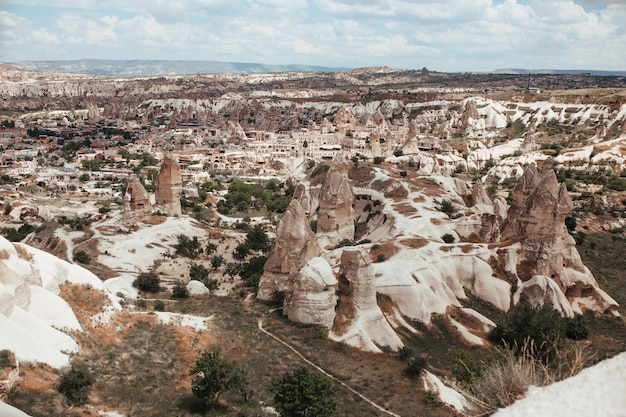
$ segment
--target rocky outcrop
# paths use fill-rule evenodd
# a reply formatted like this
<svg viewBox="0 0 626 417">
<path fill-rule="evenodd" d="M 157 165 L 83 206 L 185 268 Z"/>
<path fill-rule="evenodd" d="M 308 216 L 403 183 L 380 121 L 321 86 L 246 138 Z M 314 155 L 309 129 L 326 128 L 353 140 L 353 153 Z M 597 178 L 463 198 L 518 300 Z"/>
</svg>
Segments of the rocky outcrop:
<svg viewBox="0 0 626 417">
<path fill-rule="evenodd" d="M 289 287 L 289 277 L 293 270 L 297 272 L 310 260 L 320 254 L 317 238 L 311 229 L 308 219 L 298 200 L 294 198 L 283 215 L 277 228 L 275 243 L 264 266 L 264 270 L 259 283 L 257 297 L 263 300 L 270 300 L 275 291 L 287 291 Z"/>
<path fill-rule="evenodd" d="M 166 155 L 163 160 L 156 182 L 155 199 L 155 203 L 158 209 L 163 211 L 168 216 L 180 216 L 182 212 L 180 200 L 182 191 L 182 178 L 180 166 L 174 159 Z"/>
<path fill-rule="evenodd" d="M 284 313 L 290 320 L 302 323 L 320 325 L 328 328 L 332 326 L 335 316 L 336 297 L 335 292 L 337 281 L 330 266 L 326 260 L 320 257 L 314 257 L 307 262 L 301 270 L 294 270 L 289 278 L 288 289 L 285 298 L 283 309 Z"/>
<path fill-rule="evenodd" d="M 573 205 L 564 183 L 559 184 L 554 171 L 550 170 L 541 175 L 533 164 L 524 173 L 514 191 L 513 203 L 508 211 L 501 233 L 501 240 L 520 241 L 521 247 L 517 267 L 517 276 L 524 283 L 533 279 L 537 281 L 536 275 L 542 276 L 554 281 L 556 285 L 542 283 L 542 285 L 522 285 L 519 291 L 527 293 L 539 301 L 537 292 L 540 288 L 546 300 L 554 301 L 559 295 L 553 295 L 553 291 L 561 291 L 571 304 L 573 313 L 581 313 L 587 310 L 606 312 L 616 312 L 617 303 L 600 289 L 591 272 L 584 266 L 576 249 L 574 240 L 569 234 L 564 222 L 566 216 L 570 215 Z M 568 314 L 567 309 L 562 309 L 564 314 Z"/>
<path fill-rule="evenodd" d="M 343 239 L 354 240 L 354 222 L 355 218 L 353 208 L 354 194 L 350 180 L 348 176 L 349 164 L 343 154 L 339 153 L 335 157 L 326 177 L 325 181 L 320 192 L 319 201 L 319 207 L 317 221 L 317 235 L 322 247 L 334 246 Z"/>
<path fill-rule="evenodd" d="M 338 290 L 340 305 L 336 321 L 332 329 L 331 337 L 336 340 L 341 341 L 353 346 L 372 351 L 380 351 L 380 346 L 386 346 L 396 350 L 403 346 L 401 341 L 383 314 L 377 303 L 375 273 L 369 252 L 356 248 L 354 249 L 345 249 L 341 255 L 338 280 Z"/>
<path fill-rule="evenodd" d="M 150 218 L 152 213 L 152 205 L 147 192 L 136 175 L 131 178 L 125 193 L 124 198 L 123 219 L 126 224 L 132 224 L 138 221 L 144 221 Z"/>
<path fill-rule="evenodd" d="M 353 114 L 347 106 L 341 106 L 337 111 L 335 115 L 334 122 L 337 126 L 347 125 L 350 126 L 354 126 L 356 120 Z"/>
</svg>

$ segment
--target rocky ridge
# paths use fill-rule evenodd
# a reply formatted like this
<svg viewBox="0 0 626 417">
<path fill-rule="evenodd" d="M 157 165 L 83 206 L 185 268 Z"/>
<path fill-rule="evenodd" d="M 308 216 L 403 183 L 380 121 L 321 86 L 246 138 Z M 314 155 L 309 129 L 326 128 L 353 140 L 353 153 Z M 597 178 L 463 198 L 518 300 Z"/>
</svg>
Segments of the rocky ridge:
<svg viewBox="0 0 626 417">
<path fill-rule="evenodd" d="M 536 304 L 550 302 L 567 317 L 587 311 L 615 314 L 617 305 L 598 285 L 590 272 L 580 261 L 573 239 L 567 232 L 563 219 L 571 213 L 572 205 L 563 184 L 558 183 L 552 171 L 541 175 L 533 164 L 526 171 L 514 192 L 513 202 L 509 208 L 503 199 L 491 200 L 480 183 L 470 190 L 460 182 L 448 177 L 434 176 L 437 190 L 423 188 L 424 178 L 416 175 L 402 186 L 408 188 L 406 199 L 396 200 L 385 196 L 389 186 L 380 193 L 374 184 L 384 178 L 386 183 L 404 183 L 388 171 L 376 167 L 376 179 L 367 187 L 353 187 L 346 171 L 337 170 L 345 161 L 335 158 L 328 173 L 345 184 L 343 201 L 351 200 L 356 213 L 351 218 L 364 223 L 363 242 L 338 248 L 321 239 L 316 242 L 311 230 L 301 230 L 300 234 L 309 238 L 294 239 L 285 232 L 309 227 L 304 211 L 299 211 L 296 224 L 292 215 L 284 217 L 279 224 L 275 247 L 270 254 L 270 260 L 287 247 L 295 254 L 301 254 L 304 247 L 317 244 L 316 265 L 330 265 L 333 277 L 326 267 L 318 269 L 313 280 L 309 267 L 304 274 L 303 261 L 293 262 L 280 255 L 282 269 L 288 272 L 284 310 L 291 319 L 307 323 L 321 324 L 329 327 L 331 337 L 366 350 L 379 351 L 382 346 L 401 347 L 401 342 L 393 328 L 409 327 L 403 317 L 430 323 L 434 314 L 442 315 L 467 343 L 482 345 L 486 334 L 493 325 L 491 320 L 463 306 L 469 292 L 506 312 L 523 294 Z M 448 197 L 463 213 L 462 217 L 451 218 L 439 211 L 437 202 Z M 324 212 L 311 207 L 308 219 L 317 219 L 319 228 L 319 214 L 327 216 L 334 210 L 329 205 Z M 380 309 L 376 301 L 376 294 L 383 294 L 391 300 L 391 308 Z M 274 276 L 267 268 L 261 279 L 260 289 L 273 282 Z M 451 234 L 458 243 L 442 243 L 442 235 Z M 296 205 L 307 193 L 299 193 L 294 199 Z M 306 179 L 299 187 L 310 190 Z M 307 196 L 305 206 L 317 199 Z M 377 210 L 364 201 L 376 202 Z M 335 293 L 338 303 L 332 312 Z M 382 246 L 386 247 L 384 256 L 379 255 Z M 317 236 L 323 236 L 325 232 L 318 229 Z M 474 325 L 477 318 L 482 325 Z"/>
</svg>

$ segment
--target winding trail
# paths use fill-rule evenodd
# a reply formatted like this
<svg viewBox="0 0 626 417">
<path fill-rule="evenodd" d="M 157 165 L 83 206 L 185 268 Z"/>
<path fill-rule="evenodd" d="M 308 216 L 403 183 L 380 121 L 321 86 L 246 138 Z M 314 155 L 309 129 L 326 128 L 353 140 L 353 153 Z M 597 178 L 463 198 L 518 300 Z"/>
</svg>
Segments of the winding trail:
<svg viewBox="0 0 626 417">
<path fill-rule="evenodd" d="M 292 351 L 306 363 L 318 371 L 341 385 L 378 410 L 390 416 L 397 417 L 401 417 L 401 416 L 392 412 L 387 410 L 340 380 L 323 369 L 308 359 L 293 346 L 263 328 L 263 319 L 259 318 L 257 322 L 259 330 L 283 345 Z"/>
</svg>

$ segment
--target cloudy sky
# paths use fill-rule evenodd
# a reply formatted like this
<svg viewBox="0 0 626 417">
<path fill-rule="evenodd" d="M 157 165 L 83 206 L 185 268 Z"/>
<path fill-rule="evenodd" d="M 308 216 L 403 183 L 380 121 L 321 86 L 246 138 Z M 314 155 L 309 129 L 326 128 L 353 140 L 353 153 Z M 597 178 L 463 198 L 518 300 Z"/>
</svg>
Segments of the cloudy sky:
<svg viewBox="0 0 626 417">
<path fill-rule="evenodd" d="M 0 62 L 13 62 L 22 60 L 122 59 L 202 60 L 272 64 L 301 64 L 340 67 L 390 66 L 396 68 L 427 68 L 440 71 L 487 71 L 501 68 L 626 70 L 626 0 L 131 0 L 0 0 Z"/>
</svg>

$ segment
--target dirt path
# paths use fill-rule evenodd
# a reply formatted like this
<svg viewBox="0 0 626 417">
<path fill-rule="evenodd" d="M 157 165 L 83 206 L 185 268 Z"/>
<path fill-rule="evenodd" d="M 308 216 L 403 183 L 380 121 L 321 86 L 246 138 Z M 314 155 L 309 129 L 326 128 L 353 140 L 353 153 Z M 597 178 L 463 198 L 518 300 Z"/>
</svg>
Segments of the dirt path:
<svg viewBox="0 0 626 417">
<path fill-rule="evenodd" d="M 385 409 L 362 394 L 327 372 L 323 369 L 308 359 L 295 348 L 275 335 L 271 333 L 263 328 L 263 321 L 260 317 L 257 322 L 259 330 L 283 345 L 292 351 L 306 363 L 329 378 L 340 384 L 354 394 L 358 396 L 375 408 L 384 413 L 390 416 L 397 417 L 401 417 L 401 416 Z"/>
</svg>

